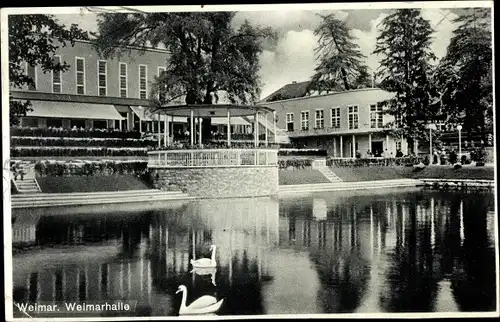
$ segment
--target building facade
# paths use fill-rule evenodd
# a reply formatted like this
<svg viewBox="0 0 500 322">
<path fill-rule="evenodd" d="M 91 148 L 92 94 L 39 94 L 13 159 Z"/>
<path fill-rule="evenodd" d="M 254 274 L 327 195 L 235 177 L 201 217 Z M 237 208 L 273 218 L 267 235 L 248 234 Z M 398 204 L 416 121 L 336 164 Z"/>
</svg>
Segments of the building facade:
<svg viewBox="0 0 500 322">
<path fill-rule="evenodd" d="M 363 158 L 371 155 L 380 156 L 395 156 L 399 149 L 404 155 L 414 152 L 413 144 L 405 139 L 399 139 L 385 133 L 385 124 L 395 121 L 391 115 L 384 114 L 382 108 L 378 103 L 391 98 L 392 94 L 377 88 L 367 88 L 333 93 L 324 95 L 300 97 L 284 100 L 261 103 L 276 110 L 277 127 L 285 131 L 292 143 L 305 147 L 326 149 L 329 155 L 335 157 L 355 157 L 358 152 Z"/>
<path fill-rule="evenodd" d="M 29 127 L 86 128 L 111 128 L 123 130 L 137 130 L 143 132 L 163 133 L 164 119 L 158 120 L 157 115 L 149 115 L 147 108 L 150 103 L 150 92 L 157 76 L 166 69 L 168 54 L 166 50 L 151 48 L 144 50 L 135 47 L 110 58 L 105 58 L 99 55 L 91 42 L 77 40 L 74 46 L 59 46 L 54 57 L 55 61 L 68 64 L 70 68 L 64 72 L 44 72 L 40 66 L 33 66 L 23 63 L 24 72 L 34 81 L 33 85 L 10 89 L 13 99 L 31 100 L 33 110 L 21 119 L 21 126 Z M 169 133 L 184 133 L 188 126 L 187 118 L 175 118 L 170 120 L 171 127 Z M 246 132 L 249 123 L 235 120 L 232 132 Z M 214 120 L 214 130 L 226 131 L 226 120 Z"/>
</svg>

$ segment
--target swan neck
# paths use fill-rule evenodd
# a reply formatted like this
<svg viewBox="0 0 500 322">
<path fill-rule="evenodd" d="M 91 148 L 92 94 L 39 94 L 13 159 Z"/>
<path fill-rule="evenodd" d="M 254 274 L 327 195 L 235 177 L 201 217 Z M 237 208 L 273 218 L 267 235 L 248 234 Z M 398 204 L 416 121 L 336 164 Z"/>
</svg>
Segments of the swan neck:
<svg viewBox="0 0 500 322">
<path fill-rule="evenodd" d="M 186 308 L 187 292 L 187 290 L 183 290 L 182 293 L 182 297 L 181 304 L 180 308 L 181 310 Z"/>
<path fill-rule="evenodd" d="M 215 257 L 216 249 L 215 245 L 212 250 L 212 254 L 211 259 L 212 262 L 215 262 Z"/>
</svg>

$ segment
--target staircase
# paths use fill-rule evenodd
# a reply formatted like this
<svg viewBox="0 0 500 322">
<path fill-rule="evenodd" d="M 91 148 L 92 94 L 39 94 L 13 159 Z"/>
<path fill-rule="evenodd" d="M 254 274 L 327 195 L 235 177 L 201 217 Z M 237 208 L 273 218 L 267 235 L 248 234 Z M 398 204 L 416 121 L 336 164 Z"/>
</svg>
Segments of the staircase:
<svg viewBox="0 0 500 322">
<path fill-rule="evenodd" d="M 259 127 L 259 134 L 265 134 L 264 130 L 267 125 L 268 133 L 268 139 L 269 141 L 283 144 L 287 144 L 290 143 L 290 139 L 285 130 L 276 127 L 276 133 L 272 132 L 274 131 L 274 126 L 273 122 L 269 121 L 266 117 L 260 116 L 259 119 L 259 123 L 262 127 Z M 246 121 L 252 124 L 253 124 L 254 120 L 247 116 L 243 116 L 242 118 Z"/>
<path fill-rule="evenodd" d="M 13 181 L 16 188 L 20 194 L 26 194 L 41 193 L 41 190 L 36 180 L 34 166 L 31 164 L 27 164 L 22 168 L 25 174 L 22 180 L 20 175 L 17 176 L 17 180 L 14 180 L 14 175 L 12 175 Z"/>
<path fill-rule="evenodd" d="M 324 159 L 316 159 L 318 160 L 314 160 L 312 164 L 312 168 L 319 171 L 331 182 L 342 182 L 342 179 L 338 177 L 335 173 L 331 171 L 329 167 L 326 166 L 326 160 Z"/>
</svg>

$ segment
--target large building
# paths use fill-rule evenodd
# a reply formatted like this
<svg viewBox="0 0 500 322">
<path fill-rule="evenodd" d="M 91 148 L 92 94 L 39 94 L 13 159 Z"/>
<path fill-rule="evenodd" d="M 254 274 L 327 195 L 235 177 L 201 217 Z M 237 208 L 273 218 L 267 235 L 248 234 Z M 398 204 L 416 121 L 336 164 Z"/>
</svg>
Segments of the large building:
<svg viewBox="0 0 500 322">
<path fill-rule="evenodd" d="M 98 54 L 91 42 L 78 40 L 74 46 L 58 47 L 54 59 L 69 64 L 69 69 L 64 72 L 44 72 L 40 66 L 30 66 L 24 62 L 25 73 L 34 80 L 34 85 L 21 88 L 11 88 L 12 98 L 31 101 L 33 110 L 21 119 L 21 126 L 29 127 L 98 128 L 113 128 L 123 130 L 136 130 L 157 133 L 159 124 L 161 133 L 164 122 L 157 122 L 157 116 L 147 114 L 147 107 L 150 103 L 150 91 L 155 79 L 166 67 L 168 54 L 166 50 L 150 48 L 144 51 L 138 48 L 129 48 L 130 50 L 114 57 L 105 59 Z M 175 118 L 171 124 L 170 133 L 185 132 L 188 123 L 186 118 Z M 232 121 L 232 132 L 237 133 L 248 132 L 249 122 L 237 119 Z M 215 131 L 226 132 L 227 121 L 214 119 L 212 123 Z"/>
<path fill-rule="evenodd" d="M 260 103 L 276 110 L 277 125 L 290 139 L 292 143 L 302 147 L 326 149 L 331 157 L 355 157 L 358 151 L 362 157 L 367 157 L 370 153 L 377 155 L 395 156 L 398 149 L 405 155 L 414 152 L 414 147 L 410 140 L 396 138 L 384 133 L 384 126 L 395 119 L 391 116 L 384 113 L 378 103 L 390 98 L 392 94 L 377 88 L 369 88 L 338 92 L 324 95 L 302 96 L 302 83 L 292 83 L 297 85 L 299 92 L 297 97 L 283 100 L 269 101 Z M 287 97 L 293 96 L 292 90 L 290 83 L 287 87 Z"/>
</svg>

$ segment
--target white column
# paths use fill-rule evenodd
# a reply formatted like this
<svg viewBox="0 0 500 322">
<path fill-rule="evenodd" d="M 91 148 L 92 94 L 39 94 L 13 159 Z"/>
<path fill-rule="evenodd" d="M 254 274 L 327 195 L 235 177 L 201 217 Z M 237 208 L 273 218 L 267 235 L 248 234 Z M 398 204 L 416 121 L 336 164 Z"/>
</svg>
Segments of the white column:
<svg viewBox="0 0 500 322">
<path fill-rule="evenodd" d="M 259 114 L 257 111 L 255 118 L 255 127 L 256 137 L 257 147 L 258 147 L 260 143 L 259 134 L 259 126 L 260 128 L 259 121 Z"/>
<path fill-rule="evenodd" d="M 191 147 L 194 143 L 194 136 L 193 132 L 194 128 L 194 113 L 192 109 L 190 112 L 190 143 Z"/>
<path fill-rule="evenodd" d="M 334 135 L 332 139 L 333 141 L 333 156 L 336 157 L 337 155 L 336 142 L 336 138 Z"/>
<path fill-rule="evenodd" d="M 386 135 L 386 147 L 388 155 L 384 156 L 386 157 L 389 157 L 390 156 L 389 145 L 389 135 Z"/>
<path fill-rule="evenodd" d="M 202 145 L 202 118 L 200 118 L 202 117 L 198 118 L 199 126 L 198 124 L 199 130 L 199 134 L 198 139 L 200 148 Z"/>
<path fill-rule="evenodd" d="M 161 115 L 160 113 L 156 114 L 158 115 L 158 146 L 160 149 L 161 145 L 161 125 L 160 127 L 161 123 Z"/>
<path fill-rule="evenodd" d="M 432 129 L 433 128 L 429 127 L 429 161 L 432 166 L 433 155 L 432 138 Z"/>
<path fill-rule="evenodd" d="M 123 118 L 119 120 L 119 130 L 122 131 L 122 128 Z"/>
<path fill-rule="evenodd" d="M 139 132 L 142 133 L 142 119 L 139 118 Z"/>
<path fill-rule="evenodd" d="M 414 152 L 415 156 L 418 156 L 418 141 L 416 138 L 414 141 Z"/>
<path fill-rule="evenodd" d="M 277 112 L 273 111 L 273 125 L 274 141 L 275 145 L 277 142 L 277 137 L 276 128 L 277 130 L 276 121 L 276 113 Z"/>
<path fill-rule="evenodd" d="M 166 113 L 164 116 L 164 135 L 163 144 L 165 148 L 168 144 L 167 145 L 168 129 L 168 117 Z"/>
<path fill-rule="evenodd" d="M 368 148 L 369 146 L 368 150 L 370 150 L 370 151 L 373 155 L 372 146 L 372 135 L 373 134 L 369 133 L 369 137 Z"/>
<path fill-rule="evenodd" d="M 254 142 L 256 148 L 258 145 L 258 113 L 255 113 L 254 118 Z"/>
<path fill-rule="evenodd" d="M 269 113 L 266 113 L 265 131 L 265 145 L 267 148 L 268 144 L 268 128 L 267 126 L 268 122 L 268 117 Z"/>
<path fill-rule="evenodd" d="M 227 113 L 227 143 L 229 147 L 231 144 L 231 133 L 230 116 L 230 111 L 228 108 Z"/>
<path fill-rule="evenodd" d="M 343 137 L 341 134 L 340 139 L 340 157 L 343 158 Z"/>
<path fill-rule="evenodd" d="M 352 138 L 352 157 L 355 158 L 356 156 L 355 140 L 355 136 L 353 133 Z"/>
</svg>

